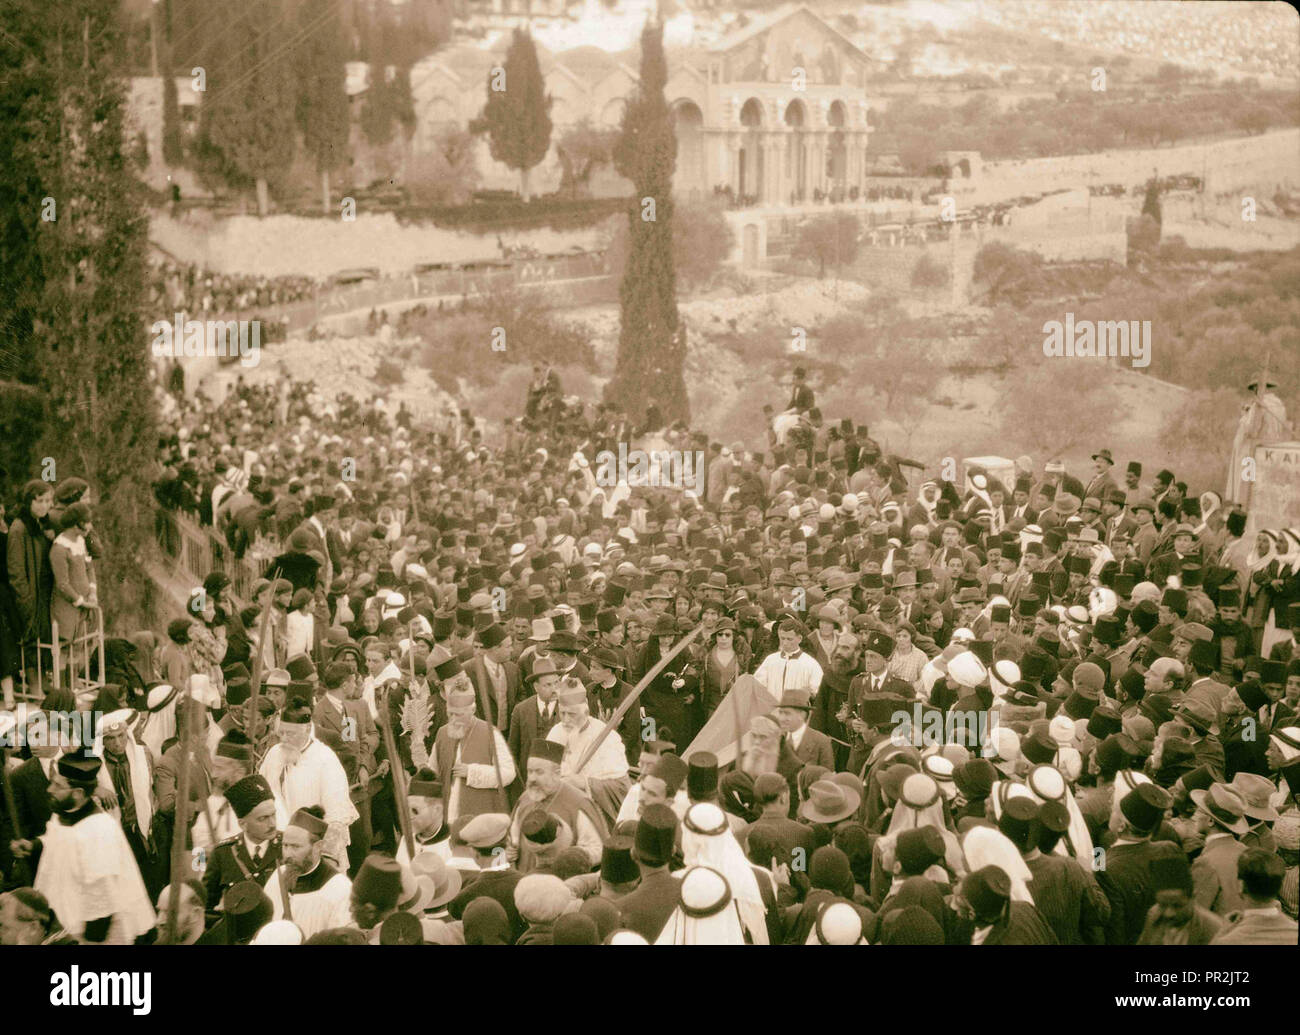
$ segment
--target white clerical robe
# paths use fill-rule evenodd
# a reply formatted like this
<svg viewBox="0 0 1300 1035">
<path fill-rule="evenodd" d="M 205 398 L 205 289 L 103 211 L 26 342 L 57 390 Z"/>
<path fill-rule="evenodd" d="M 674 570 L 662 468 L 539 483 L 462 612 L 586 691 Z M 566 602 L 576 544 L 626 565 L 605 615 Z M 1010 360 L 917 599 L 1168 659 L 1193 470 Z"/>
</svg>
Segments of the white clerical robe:
<svg viewBox="0 0 1300 1035">
<path fill-rule="evenodd" d="M 637 822 L 640 818 L 640 794 L 641 786 L 638 781 L 632 785 L 622 803 L 615 822 L 616 826 L 628 821 Z M 670 806 L 679 819 L 684 822 L 686 813 L 691 804 L 684 790 L 678 789 Z"/>
<path fill-rule="evenodd" d="M 625 746 L 616 729 L 602 740 L 592 757 L 580 771 L 578 765 L 591 744 L 604 728 L 604 724 L 589 718 L 581 729 L 570 733 L 561 723 L 554 726 L 547 734 L 547 740 L 562 745 L 565 749 L 561 764 L 561 776 L 566 779 L 580 775 L 586 779 L 611 780 L 627 777 L 629 771 Z"/>
<path fill-rule="evenodd" d="M 322 861 L 315 870 L 298 878 L 298 886 L 312 886 L 312 890 L 291 892 L 288 898 L 293 921 L 302 932 L 305 940 L 322 931 L 350 925 L 353 921 L 350 905 L 351 881 L 344 875 L 329 867 L 327 872 L 332 871 L 324 881 L 313 879 L 327 876 L 318 868 L 329 865 Z M 274 921 L 284 919 L 284 899 L 280 885 L 282 867 L 277 867 L 268 879 L 265 890 L 272 904 Z"/>
<path fill-rule="evenodd" d="M 194 849 L 210 849 L 216 844 L 237 835 L 241 829 L 233 808 L 224 794 L 213 794 L 207 798 L 207 811 L 199 810 L 192 828 L 191 842 Z M 209 814 L 216 829 L 216 837 L 212 836 L 208 826 Z"/>
<path fill-rule="evenodd" d="M 766 657 L 754 674 L 755 678 L 765 686 L 779 700 L 784 691 L 792 689 L 806 691 L 813 696 L 818 692 L 823 675 L 822 668 L 815 658 L 806 652 L 800 651 L 795 657 L 787 657 L 780 652 L 775 652 Z"/>
<path fill-rule="evenodd" d="M 313 737 L 296 762 L 290 760 L 289 749 L 282 743 L 271 746 L 259 770 L 271 787 L 277 805 L 277 824 L 282 830 L 297 809 L 317 805 L 323 807 L 326 823 L 343 827 L 342 848 L 349 843 L 347 829 L 359 816 L 350 794 L 346 773 L 336 754 L 328 747 Z"/>
<path fill-rule="evenodd" d="M 449 833 L 445 827 L 436 840 L 428 841 L 421 841 L 417 835 L 415 839 L 415 849 L 417 856 L 428 852 L 436 855 L 450 865 L 453 855 Z M 399 836 L 397 850 L 395 854 L 397 861 L 401 864 L 409 866 L 412 860 L 407 850 L 405 838 Z"/>
<path fill-rule="evenodd" d="M 156 925 L 156 916 L 134 857 L 119 823 L 103 811 L 95 811 L 71 825 L 64 825 L 57 814 L 52 816 L 42 839 L 42 850 L 34 886 L 48 901 L 65 930 L 79 939 L 83 936 L 87 922 L 112 915 L 107 944 L 129 944 Z"/>
</svg>

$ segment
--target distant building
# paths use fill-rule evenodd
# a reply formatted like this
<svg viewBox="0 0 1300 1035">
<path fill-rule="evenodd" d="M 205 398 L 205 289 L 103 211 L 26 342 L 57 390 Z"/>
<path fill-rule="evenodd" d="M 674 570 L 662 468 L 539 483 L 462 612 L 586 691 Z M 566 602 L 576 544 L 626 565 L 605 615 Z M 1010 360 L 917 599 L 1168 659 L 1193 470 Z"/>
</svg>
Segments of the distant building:
<svg viewBox="0 0 1300 1035">
<path fill-rule="evenodd" d="M 675 187 L 682 196 L 710 195 L 716 187 L 772 204 L 812 200 L 815 191 L 840 196 L 864 184 L 869 130 L 866 83 L 877 63 L 806 6 L 788 6 L 764 16 L 706 48 L 669 48 L 667 97 L 677 116 L 678 152 Z M 585 120 L 598 127 L 618 127 L 625 102 L 638 86 L 639 53 L 610 54 L 592 46 L 550 54 L 539 49 L 557 138 L 567 128 Z M 413 66 L 411 80 L 418 123 L 412 147 L 417 151 L 430 150 L 447 127 L 464 127 L 482 111 L 489 71 L 504 59 L 507 37 L 492 51 L 460 45 L 437 53 Z M 511 181 L 505 169 L 494 169 L 484 147 L 479 161 L 486 183 Z"/>
</svg>

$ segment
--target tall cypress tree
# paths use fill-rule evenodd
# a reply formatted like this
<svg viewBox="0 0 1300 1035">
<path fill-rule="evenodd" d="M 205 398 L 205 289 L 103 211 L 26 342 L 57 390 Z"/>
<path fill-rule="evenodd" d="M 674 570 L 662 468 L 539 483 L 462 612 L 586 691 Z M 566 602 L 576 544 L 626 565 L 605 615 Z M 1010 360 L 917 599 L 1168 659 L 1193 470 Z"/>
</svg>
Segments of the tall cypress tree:
<svg viewBox="0 0 1300 1035">
<path fill-rule="evenodd" d="M 502 68 L 489 70 L 487 81 L 487 101 L 479 117 L 470 124 L 471 133 L 488 133 L 491 157 L 520 173 L 520 195 L 527 200 L 529 171 L 544 159 L 550 147 L 552 123 L 549 113 L 552 101 L 545 93 L 545 86 L 535 45 L 530 35 L 516 28 Z M 504 71 L 504 84 L 499 75 Z"/>
<path fill-rule="evenodd" d="M 629 211 L 629 249 L 620 291 L 621 321 L 616 373 L 606 389 L 605 398 L 636 417 L 648 402 L 656 402 L 666 422 L 689 417 L 689 404 L 684 382 L 685 334 L 677 311 L 672 226 L 673 212 L 672 183 L 677 151 L 673 115 L 663 94 L 668 76 L 660 23 L 647 23 L 642 34 L 642 59 L 639 88 L 624 110 L 620 138 L 613 149 L 616 169 L 635 185 L 635 196 Z"/>
<path fill-rule="evenodd" d="M 100 595 L 107 619 L 133 629 L 147 592 L 141 559 L 152 540 L 150 472 L 158 442 L 150 379 L 149 319 L 145 309 L 147 225 L 142 188 L 132 175 L 126 152 L 125 91 L 117 0 L 14 0 L 5 28 L 23 44 L 0 76 L 0 263 L 8 275 L 0 280 L 4 356 L 17 356 L 10 392 L 35 409 L 29 452 L 21 458 L 10 453 L 15 475 L 35 476 L 47 457 L 54 459 L 56 477 L 82 476 L 95 488 L 94 521 L 108 550 L 98 563 Z"/>
<path fill-rule="evenodd" d="M 294 130 L 295 88 L 283 25 L 282 0 L 224 0 L 229 7 L 230 27 L 222 46 L 208 48 L 206 93 L 200 107 L 201 144 L 211 171 L 215 171 L 236 189 L 256 188 L 259 215 L 268 214 L 270 186 L 281 179 L 292 163 L 296 146 Z"/>
<path fill-rule="evenodd" d="M 331 211 L 330 171 L 347 164 L 350 118 L 346 87 L 346 44 L 337 10 L 332 0 L 304 0 L 297 13 L 299 28 L 306 29 L 315 28 L 294 53 L 298 93 L 295 114 L 307 152 L 311 157 L 321 178 L 323 212 Z"/>
</svg>

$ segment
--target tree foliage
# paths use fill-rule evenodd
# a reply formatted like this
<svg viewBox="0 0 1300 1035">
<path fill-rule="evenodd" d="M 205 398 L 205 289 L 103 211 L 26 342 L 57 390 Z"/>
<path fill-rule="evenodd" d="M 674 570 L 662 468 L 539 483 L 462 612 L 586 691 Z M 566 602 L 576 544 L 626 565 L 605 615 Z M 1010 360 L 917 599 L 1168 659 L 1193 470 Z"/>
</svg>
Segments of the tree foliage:
<svg viewBox="0 0 1300 1035">
<path fill-rule="evenodd" d="M 516 29 L 502 69 L 489 69 L 486 83 L 487 99 L 480 116 L 471 123 L 471 133 L 488 135 L 491 157 L 520 173 L 521 195 L 527 198 L 527 173 L 544 159 L 550 147 L 552 128 L 550 114 L 551 98 L 547 95 L 535 45 L 530 35 Z"/>
<path fill-rule="evenodd" d="M 280 181 L 290 168 L 295 154 L 294 118 L 296 93 L 294 79 L 280 27 L 284 14 L 281 0 L 226 0 L 228 27 L 222 46 L 212 46 L 206 55 L 207 89 L 200 108 L 200 147 L 209 174 L 217 174 L 236 190 L 256 187 L 259 214 L 268 213 L 270 186 Z"/>
<path fill-rule="evenodd" d="M 819 278 L 824 277 L 828 265 L 839 271 L 857 257 L 860 228 L 857 218 L 848 213 L 838 212 L 818 216 L 811 219 L 800 228 L 791 254 L 793 258 L 811 261 L 817 265 Z"/>
<path fill-rule="evenodd" d="M 346 42 L 333 0 L 303 0 L 297 12 L 298 30 L 311 32 L 293 52 L 295 77 L 298 89 L 294 114 L 306 151 L 319 173 L 325 173 L 346 166 L 350 116 L 345 80 Z"/>
<path fill-rule="evenodd" d="M 38 0 L 9 3 L 5 31 L 21 46 L 0 48 L 0 134 L 0 220 L 0 310 L 3 314 L 4 401 L 0 408 L 7 423 L 12 399 L 32 421 L 15 442 L 5 441 L 4 460 L 15 482 L 39 472 L 44 457 L 54 458 L 58 479 L 81 476 L 95 488 L 94 519 L 109 550 L 99 561 L 101 595 L 107 619 L 125 624 L 138 619 L 147 588 L 142 562 L 152 537 L 150 475 L 158 436 L 150 384 L 148 321 L 145 306 L 147 226 L 142 189 L 131 173 L 125 124 L 126 104 L 116 0 L 66 0 L 54 6 Z M 42 220 L 44 197 L 57 201 L 56 219 Z"/>
<path fill-rule="evenodd" d="M 646 404 L 656 402 L 666 421 L 689 417 L 689 405 L 684 384 L 685 330 L 677 311 L 674 257 L 674 208 L 672 185 L 677 146 L 672 113 L 664 94 L 667 78 L 662 24 L 647 23 L 641 36 L 642 56 L 639 87 L 624 109 L 620 137 L 614 149 L 615 168 L 635 185 L 635 196 L 628 212 L 629 250 L 620 287 L 620 338 L 615 375 L 606 390 L 606 399 L 621 406 L 629 414 L 638 415 Z"/>
</svg>

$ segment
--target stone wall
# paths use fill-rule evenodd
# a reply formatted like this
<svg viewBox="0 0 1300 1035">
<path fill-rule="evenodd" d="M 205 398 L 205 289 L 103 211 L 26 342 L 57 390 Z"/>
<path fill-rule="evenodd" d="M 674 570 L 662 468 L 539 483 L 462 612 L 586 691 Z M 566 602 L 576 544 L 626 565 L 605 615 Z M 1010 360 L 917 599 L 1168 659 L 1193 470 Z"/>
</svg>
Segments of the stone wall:
<svg viewBox="0 0 1300 1035">
<path fill-rule="evenodd" d="M 1204 178 L 1211 194 L 1249 187 L 1300 183 L 1300 129 L 1286 129 L 1258 135 L 1168 148 L 1151 148 L 1011 161 L 985 162 L 976 187 L 976 202 L 987 203 L 1050 191 L 1114 183 L 1130 186 L 1143 183 L 1155 172 L 1162 176 L 1189 174 Z"/>
</svg>

